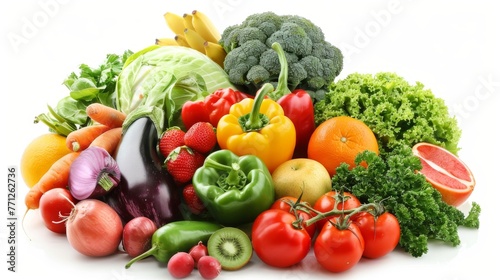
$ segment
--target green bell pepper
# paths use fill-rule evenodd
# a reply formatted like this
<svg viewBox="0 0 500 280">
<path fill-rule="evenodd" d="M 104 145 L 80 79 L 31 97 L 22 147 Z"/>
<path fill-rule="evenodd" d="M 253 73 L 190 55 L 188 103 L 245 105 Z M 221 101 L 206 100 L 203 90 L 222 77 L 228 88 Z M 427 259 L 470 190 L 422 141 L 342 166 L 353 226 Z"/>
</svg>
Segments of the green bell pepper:
<svg viewBox="0 0 500 280">
<path fill-rule="evenodd" d="M 251 222 L 262 212 L 270 207 L 275 199 L 275 193 L 272 177 L 265 163 L 258 156 L 250 155 L 238 156 L 229 150 L 218 150 L 207 156 L 202 167 L 198 168 L 194 175 L 192 180 L 195 191 L 205 205 L 207 210 L 216 221 L 225 226 L 235 226 Z"/>
</svg>

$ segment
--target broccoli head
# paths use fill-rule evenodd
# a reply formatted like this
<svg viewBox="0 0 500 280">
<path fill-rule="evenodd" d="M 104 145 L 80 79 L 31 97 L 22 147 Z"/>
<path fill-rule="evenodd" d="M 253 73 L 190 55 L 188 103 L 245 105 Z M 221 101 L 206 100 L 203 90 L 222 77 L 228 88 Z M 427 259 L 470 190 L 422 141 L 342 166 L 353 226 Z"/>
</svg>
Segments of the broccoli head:
<svg viewBox="0 0 500 280">
<path fill-rule="evenodd" d="M 289 65 L 288 86 L 291 90 L 298 88 L 307 90 L 314 96 L 314 92 L 324 92 L 340 73 L 343 67 L 343 56 L 340 50 L 326 40 L 321 28 L 305 18 L 295 15 L 278 15 L 272 12 L 265 12 L 250 15 L 240 24 L 227 27 L 222 33 L 220 43 L 227 53 L 224 63 L 224 70 L 228 73 L 230 81 L 234 84 L 242 88 L 248 93 L 253 94 L 265 83 L 277 83 L 280 70 L 280 64 L 276 52 L 271 49 L 272 44 L 276 42 L 282 46 Z"/>
</svg>

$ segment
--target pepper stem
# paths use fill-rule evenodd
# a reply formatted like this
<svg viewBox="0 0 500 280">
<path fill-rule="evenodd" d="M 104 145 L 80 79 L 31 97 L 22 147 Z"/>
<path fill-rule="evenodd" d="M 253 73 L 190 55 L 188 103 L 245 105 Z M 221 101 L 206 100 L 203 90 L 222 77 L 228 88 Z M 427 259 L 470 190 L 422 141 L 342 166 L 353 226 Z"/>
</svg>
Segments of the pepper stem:
<svg viewBox="0 0 500 280">
<path fill-rule="evenodd" d="M 225 176 L 220 175 L 218 183 L 220 187 L 226 189 L 242 186 L 246 182 L 245 177 L 242 170 L 240 169 L 240 165 L 234 161 L 230 166 L 228 165 L 222 164 L 216 161 L 209 157 L 205 161 L 204 166 L 209 167 L 227 172 Z"/>
<path fill-rule="evenodd" d="M 270 98 L 276 101 L 283 96 L 291 92 L 288 86 L 288 65 L 284 50 L 278 42 L 274 42 L 271 47 L 277 54 L 280 64 L 280 73 L 278 78 L 278 82 L 275 90 L 271 93 L 269 95 Z"/>
<path fill-rule="evenodd" d="M 260 113 L 260 109 L 265 96 L 272 92 L 274 88 L 272 84 L 266 82 L 260 89 L 255 96 L 251 111 L 248 115 L 241 116 L 247 119 L 243 122 L 241 124 L 246 132 L 247 131 L 259 130 L 266 125 L 268 121 L 266 116 Z"/>
</svg>

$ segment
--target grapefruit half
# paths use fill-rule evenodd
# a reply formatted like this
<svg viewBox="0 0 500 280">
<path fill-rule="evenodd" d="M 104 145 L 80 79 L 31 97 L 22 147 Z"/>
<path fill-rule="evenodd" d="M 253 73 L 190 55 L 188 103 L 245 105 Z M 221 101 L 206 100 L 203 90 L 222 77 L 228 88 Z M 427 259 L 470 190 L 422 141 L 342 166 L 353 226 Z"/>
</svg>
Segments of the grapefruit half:
<svg viewBox="0 0 500 280">
<path fill-rule="evenodd" d="M 464 203 L 471 194 L 475 186 L 475 180 L 471 171 L 465 163 L 455 155 L 440 146 L 428 143 L 419 143 L 412 147 L 413 154 L 419 158 L 422 164 L 422 168 L 419 172 L 424 175 L 428 182 L 441 193 L 443 201 L 448 204 L 456 207 Z"/>
</svg>

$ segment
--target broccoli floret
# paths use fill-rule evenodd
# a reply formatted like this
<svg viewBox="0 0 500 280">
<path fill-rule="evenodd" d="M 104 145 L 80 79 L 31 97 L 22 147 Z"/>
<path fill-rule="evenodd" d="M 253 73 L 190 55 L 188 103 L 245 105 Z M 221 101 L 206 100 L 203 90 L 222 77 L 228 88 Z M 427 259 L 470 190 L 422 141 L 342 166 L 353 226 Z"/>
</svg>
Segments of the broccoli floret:
<svg viewBox="0 0 500 280">
<path fill-rule="evenodd" d="M 340 73 L 343 66 L 343 56 L 339 49 L 325 40 L 324 34 L 320 28 L 308 19 L 295 15 L 278 15 L 272 12 L 266 12 L 249 15 L 241 24 L 228 27 L 222 33 L 220 43 L 227 53 L 224 63 L 224 68 L 233 84 L 240 86 L 250 94 L 255 94 L 262 84 L 268 82 L 273 84 L 278 81 L 280 66 L 276 53 L 270 48 L 275 41 L 282 46 L 289 65 L 288 85 L 291 91 L 297 88 L 304 89 L 311 93 L 318 92 L 325 92 L 329 86 Z"/>
</svg>

